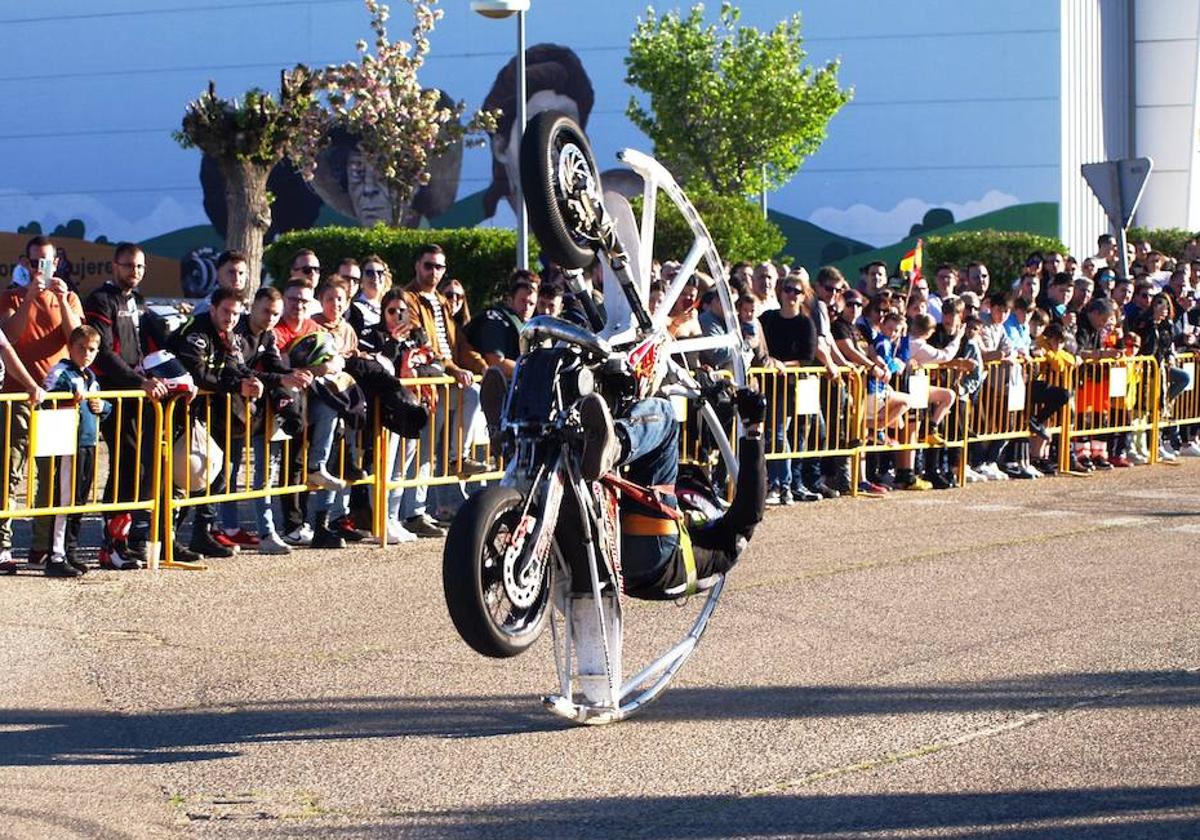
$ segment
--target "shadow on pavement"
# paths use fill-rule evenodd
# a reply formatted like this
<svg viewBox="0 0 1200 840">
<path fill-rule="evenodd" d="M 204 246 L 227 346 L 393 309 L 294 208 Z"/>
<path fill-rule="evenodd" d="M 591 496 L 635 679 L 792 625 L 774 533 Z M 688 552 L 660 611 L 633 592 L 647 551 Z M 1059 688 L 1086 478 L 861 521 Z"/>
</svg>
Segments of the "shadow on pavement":
<svg viewBox="0 0 1200 840">
<path fill-rule="evenodd" d="M 169 763 L 211 760 L 239 755 L 241 746 L 259 743 L 406 737 L 479 738 L 562 730 L 571 728 L 541 708 L 537 695 L 455 697 L 374 697 L 223 705 L 217 708 L 171 709 L 134 714 L 0 708 L 0 765 Z M 1095 702 L 1109 709 L 1200 706 L 1200 673 L 1181 671 L 1119 671 L 1042 675 L 983 682 L 878 687 L 873 685 L 677 688 L 632 722 L 657 720 L 800 719 L 972 711 L 1035 711 Z"/>
<path fill-rule="evenodd" d="M 1200 787 L 1163 786 L 1034 790 L 991 793 L 872 794 L 856 795 L 683 796 L 563 800 L 445 812 L 416 812 L 374 822 L 358 822 L 341 832 L 335 824 L 282 827 L 270 834 L 275 837 L 406 836 L 460 840 L 471 838 L 556 838 L 568 840 L 651 837 L 661 840 L 697 840 L 732 837 L 870 836 L 1008 838 L 1079 840 L 1195 837 L 1200 828 Z"/>
</svg>

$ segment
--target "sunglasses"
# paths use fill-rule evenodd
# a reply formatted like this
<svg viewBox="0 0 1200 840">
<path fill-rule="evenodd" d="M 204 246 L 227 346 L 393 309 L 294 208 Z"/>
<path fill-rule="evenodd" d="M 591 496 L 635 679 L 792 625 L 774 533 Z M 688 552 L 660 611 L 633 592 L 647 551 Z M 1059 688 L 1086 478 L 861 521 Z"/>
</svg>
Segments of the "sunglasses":
<svg viewBox="0 0 1200 840">
<path fill-rule="evenodd" d="M 439 270 L 444 271 L 447 267 L 446 263 L 440 263 L 428 261 L 421 263 L 426 270 Z"/>
<path fill-rule="evenodd" d="M 850 307 L 863 307 L 863 302 L 859 300 L 850 300 L 845 302 L 845 306 Z"/>
<path fill-rule="evenodd" d="M 375 277 L 384 275 L 386 272 L 383 270 L 379 270 L 372 268 L 366 268 L 362 270 L 365 277 Z"/>
<path fill-rule="evenodd" d="M 385 310 L 386 314 L 393 315 L 399 315 L 403 314 L 407 312 L 407 307 L 390 307 Z"/>
<path fill-rule="evenodd" d="M 784 287 L 783 288 L 783 292 L 789 295 L 800 295 L 803 291 L 800 287 L 789 285 Z"/>
<path fill-rule="evenodd" d="M 450 291 L 445 293 L 445 297 L 450 300 L 461 299 L 464 297 L 464 294 L 462 293 Z"/>
<path fill-rule="evenodd" d="M 315 266 L 310 265 L 306 266 L 302 266 L 295 269 L 306 274 L 312 274 L 319 273 L 320 269 L 320 266 Z"/>
</svg>

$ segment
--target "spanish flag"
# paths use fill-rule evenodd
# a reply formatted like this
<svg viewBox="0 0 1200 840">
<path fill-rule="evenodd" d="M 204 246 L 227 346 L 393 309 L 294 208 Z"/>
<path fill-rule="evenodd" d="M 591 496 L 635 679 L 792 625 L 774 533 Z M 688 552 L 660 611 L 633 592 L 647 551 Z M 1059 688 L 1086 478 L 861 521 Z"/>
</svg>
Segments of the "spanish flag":
<svg viewBox="0 0 1200 840">
<path fill-rule="evenodd" d="M 923 258 L 922 254 L 923 246 L 923 239 L 918 239 L 914 248 L 909 252 L 900 260 L 899 267 L 901 275 L 911 273 L 910 283 L 919 279 L 922 277 L 922 270 Z"/>
</svg>

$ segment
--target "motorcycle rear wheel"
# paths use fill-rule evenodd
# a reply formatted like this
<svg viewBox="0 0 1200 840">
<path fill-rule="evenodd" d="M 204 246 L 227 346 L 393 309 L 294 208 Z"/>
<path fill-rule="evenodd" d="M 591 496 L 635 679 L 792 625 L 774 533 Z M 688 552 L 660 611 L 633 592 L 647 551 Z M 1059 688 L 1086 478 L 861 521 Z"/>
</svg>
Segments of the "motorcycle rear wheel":
<svg viewBox="0 0 1200 840">
<path fill-rule="evenodd" d="M 568 115 L 552 110 L 538 113 L 527 123 L 520 150 L 521 183 L 530 227 L 550 260 L 567 269 L 584 269 L 594 262 L 599 241 L 599 232 L 594 219 L 582 218 L 576 209 L 590 205 L 599 212 L 603 204 L 599 172 L 590 144 L 580 126 Z"/>
<path fill-rule="evenodd" d="M 545 628 L 550 613 L 552 564 L 549 560 L 528 606 L 520 606 L 514 602 L 505 582 L 504 555 L 508 539 L 521 517 L 524 499 L 515 489 L 494 486 L 483 489 L 467 499 L 453 521 L 446 539 L 443 558 L 443 588 L 448 611 L 459 634 L 477 653 L 494 658 L 508 658 L 522 653 L 536 641 Z"/>
</svg>

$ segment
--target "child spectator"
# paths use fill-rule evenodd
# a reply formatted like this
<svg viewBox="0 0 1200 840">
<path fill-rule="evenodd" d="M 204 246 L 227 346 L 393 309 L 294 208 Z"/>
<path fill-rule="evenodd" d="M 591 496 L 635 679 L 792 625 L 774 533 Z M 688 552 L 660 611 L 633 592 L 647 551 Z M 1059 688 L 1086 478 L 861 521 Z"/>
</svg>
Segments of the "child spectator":
<svg viewBox="0 0 1200 840">
<path fill-rule="evenodd" d="M 46 391 L 74 393 L 80 416 L 75 455 L 60 455 L 55 466 L 58 483 L 52 504 L 61 506 L 86 504 L 92 489 L 99 421 L 110 413 L 112 407 L 105 401 L 90 395 L 100 390 L 95 375 L 89 369 L 100 349 L 100 333 L 89 325 L 80 325 L 73 330 L 68 344 L 68 357 L 59 361 L 50 369 L 45 381 Z M 87 567 L 77 556 L 82 513 L 57 514 L 53 519 L 50 554 L 45 567 L 45 575 L 52 577 L 76 577 L 86 572 Z M 70 498 L 72 485 L 74 489 L 74 498 Z"/>
</svg>

